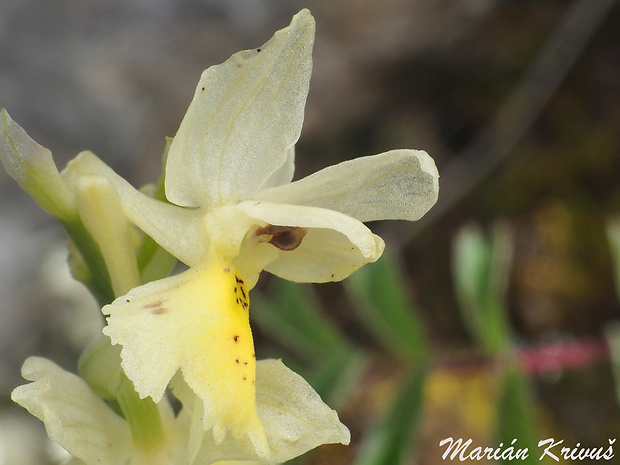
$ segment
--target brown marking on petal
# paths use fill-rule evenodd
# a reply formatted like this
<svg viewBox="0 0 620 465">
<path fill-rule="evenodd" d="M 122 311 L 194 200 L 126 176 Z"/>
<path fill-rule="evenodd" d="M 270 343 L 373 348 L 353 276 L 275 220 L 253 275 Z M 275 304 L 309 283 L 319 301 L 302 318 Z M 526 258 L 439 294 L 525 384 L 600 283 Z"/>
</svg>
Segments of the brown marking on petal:
<svg viewBox="0 0 620 465">
<path fill-rule="evenodd" d="M 277 226 L 269 224 L 265 226 L 257 228 L 255 232 L 256 236 L 271 236 L 268 242 L 278 248 L 285 251 L 290 251 L 296 249 L 301 243 L 307 233 L 307 229 L 305 228 L 289 226 Z"/>
<path fill-rule="evenodd" d="M 230 268 L 228 267 L 227 267 L 222 270 L 226 273 L 229 273 L 230 272 Z"/>
<path fill-rule="evenodd" d="M 238 365 L 240 363 L 239 359 L 236 359 L 235 361 Z"/>
<path fill-rule="evenodd" d="M 242 284 L 245 282 L 242 279 L 237 276 L 235 276 L 236 282 L 240 284 Z"/>
<path fill-rule="evenodd" d="M 239 338 L 239 335 L 235 335 L 233 338 L 235 342 L 237 342 Z"/>
<path fill-rule="evenodd" d="M 158 299 L 158 300 L 145 304 L 142 308 L 146 310 L 149 310 L 152 314 L 156 314 L 157 315 L 166 313 L 169 310 L 162 305 L 165 303 L 165 300 Z"/>
</svg>

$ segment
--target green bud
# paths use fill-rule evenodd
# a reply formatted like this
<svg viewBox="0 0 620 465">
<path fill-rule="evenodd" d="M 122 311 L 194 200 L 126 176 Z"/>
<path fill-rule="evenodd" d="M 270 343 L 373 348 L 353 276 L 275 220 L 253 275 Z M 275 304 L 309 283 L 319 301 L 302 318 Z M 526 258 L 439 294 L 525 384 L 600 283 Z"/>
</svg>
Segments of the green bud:
<svg viewBox="0 0 620 465">
<path fill-rule="evenodd" d="M 94 392 L 101 398 L 109 400 L 115 398 L 122 379 L 123 374 L 120 355 L 121 347 L 117 345 L 113 346 L 109 338 L 105 336 L 101 336 L 90 343 L 83 352 L 78 361 L 78 373 L 87 383 Z"/>
<path fill-rule="evenodd" d="M 0 112 L 0 161 L 8 174 L 16 180 L 22 189 L 32 196 L 43 209 L 50 214 L 62 220 L 72 219 L 76 214 L 75 200 L 73 194 L 62 180 L 49 150 L 36 143 L 27 134 L 18 124 L 14 122 L 3 108 Z"/>
</svg>

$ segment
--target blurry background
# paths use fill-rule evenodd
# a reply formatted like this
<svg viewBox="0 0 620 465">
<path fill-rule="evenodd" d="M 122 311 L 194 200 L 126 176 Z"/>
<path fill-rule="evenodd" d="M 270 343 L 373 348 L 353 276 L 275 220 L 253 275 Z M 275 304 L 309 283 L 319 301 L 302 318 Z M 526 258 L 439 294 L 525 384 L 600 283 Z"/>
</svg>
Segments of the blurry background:
<svg viewBox="0 0 620 465">
<path fill-rule="evenodd" d="M 443 463 L 439 441 L 449 436 L 470 438 L 483 447 L 518 438 L 518 445 L 550 437 L 590 447 L 608 447 L 608 438 L 620 438 L 620 417 L 606 335 L 620 315 L 606 225 L 620 210 L 620 11 L 611 1 L 389 0 L 298 1 L 294 0 L 147 0 L 75 1 L 2 0 L 0 7 L 0 104 L 40 144 L 51 149 L 60 168 L 81 150 L 91 149 L 136 186 L 157 179 L 165 136 L 174 136 L 203 68 L 223 61 L 236 51 L 261 45 L 302 7 L 310 8 L 317 22 L 314 69 L 303 132 L 297 151 L 296 179 L 339 161 L 401 147 L 426 149 L 435 159 L 440 172 L 440 201 L 431 213 L 417 224 L 393 223 L 370 225 L 387 239 L 389 258 L 356 274 L 344 284 L 292 287 L 264 276 L 253 301 L 258 357 L 276 356 L 306 375 L 337 410 L 354 435 L 351 447 L 322 447 L 304 463 L 339 464 Z M 100 330 L 101 320 L 93 300 L 67 276 L 62 230 L 0 169 L 0 464 L 18 465 L 56 460 L 60 453 L 45 443 L 42 425 L 10 402 L 10 391 L 22 382 L 18 371 L 27 355 L 44 355 L 73 371 L 81 348 Z"/>
</svg>

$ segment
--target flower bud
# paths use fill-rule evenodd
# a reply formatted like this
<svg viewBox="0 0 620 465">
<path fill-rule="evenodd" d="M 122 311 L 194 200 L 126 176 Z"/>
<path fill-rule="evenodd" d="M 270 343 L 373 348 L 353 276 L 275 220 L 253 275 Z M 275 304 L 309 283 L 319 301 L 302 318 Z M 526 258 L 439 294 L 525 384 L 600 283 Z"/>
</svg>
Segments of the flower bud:
<svg viewBox="0 0 620 465">
<path fill-rule="evenodd" d="M 0 113 L 0 129 L 2 133 L 0 139 L 0 161 L 8 174 L 16 180 L 22 189 L 26 191 L 48 213 L 62 220 L 67 220 L 75 216 L 76 212 L 74 196 L 62 180 L 49 150 L 43 147 L 30 138 L 20 126 L 12 120 L 6 110 L 2 109 Z"/>
</svg>

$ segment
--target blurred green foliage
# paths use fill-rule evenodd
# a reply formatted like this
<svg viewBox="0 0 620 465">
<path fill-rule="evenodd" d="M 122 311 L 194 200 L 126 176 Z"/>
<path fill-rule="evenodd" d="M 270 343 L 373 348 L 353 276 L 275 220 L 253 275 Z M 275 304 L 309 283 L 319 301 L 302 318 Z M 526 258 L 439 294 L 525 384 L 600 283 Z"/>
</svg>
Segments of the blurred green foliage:
<svg viewBox="0 0 620 465">
<path fill-rule="evenodd" d="M 425 417 L 434 415 L 427 410 L 430 389 L 435 389 L 442 380 L 433 373 L 449 365 L 431 342 L 428 329 L 410 293 L 411 286 L 398 258 L 387 252 L 377 263 L 360 269 L 344 282 L 345 294 L 363 328 L 374 341 L 361 342 L 353 331 L 346 334 L 330 321 L 311 286 L 273 280 L 266 292 L 255 294 L 253 315 L 260 331 L 287 350 L 291 357 L 286 361 L 307 378 L 331 405 L 341 410 L 346 424 L 348 415 L 356 419 L 351 403 L 363 410 L 365 406 L 356 403 L 360 388 L 368 391 L 361 402 L 375 406 L 373 419 L 362 425 L 352 424 L 355 451 L 354 465 L 396 465 L 413 463 L 420 454 L 420 447 L 433 448 L 438 460 L 443 452 L 438 443 L 429 443 L 427 438 L 421 438 Z M 481 398 L 478 402 L 494 404 L 495 415 L 487 422 L 493 426 L 486 434 L 484 447 L 509 447 L 515 438 L 515 450 L 526 447 L 531 451 L 524 463 L 541 463 L 536 453 L 539 427 L 531 382 L 519 363 L 507 311 L 506 292 L 512 254 L 512 234 L 506 224 L 497 224 L 487 236 L 476 224 L 463 227 L 456 237 L 452 253 L 454 286 L 465 327 L 469 329 L 473 342 L 498 386 L 493 397 Z M 395 373 L 390 381 L 368 378 L 369 373 L 389 365 Z M 445 423 L 442 430 L 446 437 L 466 433 Z M 452 379 L 459 385 L 458 369 L 442 382 Z M 317 463 L 311 454 L 300 463 Z M 379 345 L 381 356 L 371 349 L 374 344 Z M 472 415 L 485 415 L 474 409 Z M 484 395 L 484 390 L 474 395 Z"/>
</svg>

